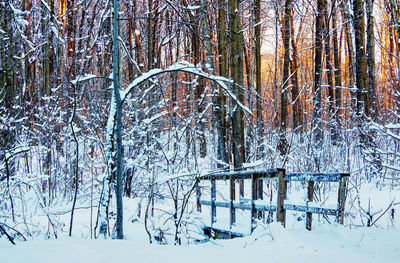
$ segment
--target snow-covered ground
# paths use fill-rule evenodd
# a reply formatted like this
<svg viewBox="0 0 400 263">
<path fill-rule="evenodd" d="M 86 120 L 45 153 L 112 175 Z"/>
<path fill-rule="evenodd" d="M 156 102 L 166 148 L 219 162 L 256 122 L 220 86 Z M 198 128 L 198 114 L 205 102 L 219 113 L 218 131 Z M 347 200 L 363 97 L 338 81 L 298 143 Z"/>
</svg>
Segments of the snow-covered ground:
<svg viewBox="0 0 400 263">
<path fill-rule="evenodd" d="M 87 263 L 132 262 L 142 263 L 163 262 L 167 263 L 188 262 L 194 263 L 233 262 L 320 262 L 326 263 L 333 262 L 400 262 L 400 255 L 399 230 L 390 230 L 374 228 L 358 228 L 352 229 L 335 225 L 316 225 L 315 230 L 310 232 L 302 228 L 284 228 L 275 222 L 265 228 L 258 228 L 252 236 L 230 240 L 219 240 L 197 245 L 174 246 L 170 245 L 150 245 L 146 239 L 142 224 L 134 223 L 127 229 L 132 240 L 93 240 L 74 237 L 55 240 L 39 240 L 20 243 L 16 246 L 11 245 L 4 239 L 0 239 L 0 263 L 14 263 L 25 262 L 34 263 L 55 262 L 60 263 L 83 262 Z"/>
<path fill-rule="evenodd" d="M 78 203 L 74 218 L 73 237 L 68 237 L 70 204 L 57 205 L 46 210 L 37 210 L 33 197 L 25 196 L 27 215 L 25 224 L 12 225 L 26 234 L 31 233 L 27 241 L 16 240 L 17 246 L 12 245 L 4 236 L 0 239 L 0 263 L 16 263 L 75 262 L 90 263 L 113 262 L 117 263 L 130 262 L 150 263 L 155 262 L 188 262 L 192 263 L 233 262 L 255 262 L 259 261 L 278 262 L 336 262 L 400 262 L 400 231 L 398 224 L 400 217 L 397 212 L 397 204 L 392 202 L 399 199 L 399 191 L 390 187 L 378 186 L 372 183 L 364 183 L 363 187 L 359 187 L 358 191 L 350 190 L 348 194 L 345 222 L 344 226 L 334 223 L 334 217 L 325 218 L 317 215 L 313 215 L 313 229 L 310 233 L 304 226 L 304 213 L 287 211 L 286 229 L 277 223 L 260 224 L 251 236 L 229 240 L 210 240 L 205 243 L 206 237 L 201 234 L 201 227 L 209 222 L 209 207 L 204 206 L 202 213 L 193 212 L 188 216 L 189 226 L 185 228 L 186 238 L 182 246 L 173 246 L 173 230 L 172 220 L 164 220 L 171 215 L 163 213 L 151 219 L 152 226 L 164 226 L 169 245 L 149 244 L 148 236 L 144 229 L 143 218 L 137 219 L 138 199 L 124 198 L 124 228 L 125 240 L 116 240 L 90 239 L 90 206 L 84 202 Z M 250 215 L 248 211 L 237 210 L 237 219 L 240 232 L 245 233 L 250 227 Z M 290 198 L 302 202 L 305 192 L 292 185 Z M 368 209 L 375 214 L 373 221 L 377 220 L 372 227 L 366 227 L 365 213 Z M 159 200 L 156 205 L 160 212 L 172 207 L 169 201 Z M 54 239 L 53 231 L 49 226 L 46 214 L 50 215 L 57 228 L 58 239 Z M 224 218 L 225 214 L 223 209 L 217 209 L 218 224 L 230 221 Z M 392 203 L 393 215 L 384 210 Z M 94 208 L 92 225 L 94 226 L 96 211 Z M 331 192 L 334 198 L 337 191 L 333 188 Z M 195 240 L 204 241 L 196 244 Z M 218 187 L 223 190 L 223 184 Z M 112 218 L 111 226 L 115 223 Z"/>
</svg>

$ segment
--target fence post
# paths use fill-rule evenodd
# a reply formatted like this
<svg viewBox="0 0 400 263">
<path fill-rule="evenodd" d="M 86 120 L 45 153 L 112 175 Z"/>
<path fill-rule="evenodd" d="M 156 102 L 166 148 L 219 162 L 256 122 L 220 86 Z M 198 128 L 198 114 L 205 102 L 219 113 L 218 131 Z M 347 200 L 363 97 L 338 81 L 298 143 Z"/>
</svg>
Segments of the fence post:
<svg viewBox="0 0 400 263">
<path fill-rule="evenodd" d="M 285 216 L 284 201 L 286 193 L 285 175 L 285 171 L 284 170 L 282 171 L 278 171 L 278 187 L 277 206 L 277 222 L 281 222 L 284 227 L 285 227 Z"/>
<path fill-rule="evenodd" d="M 244 196 L 244 181 L 245 180 L 241 179 L 239 181 L 239 196 L 243 198 Z"/>
<path fill-rule="evenodd" d="M 257 187 L 258 188 L 257 191 L 258 195 L 257 198 L 261 200 L 263 200 L 263 180 L 258 180 Z M 263 219 L 264 217 L 264 211 L 258 211 L 257 213 L 258 219 Z"/>
<path fill-rule="evenodd" d="M 216 221 L 216 203 L 215 205 L 216 199 L 216 181 L 214 177 L 212 175 L 211 178 L 211 213 L 211 228 Z"/>
<path fill-rule="evenodd" d="M 309 202 L 313 202 L 314 190 L 314 183 L 313 181 L 309 181 L 308 184 L 308 191 L 307 189 L 308 200 Z M 312 214 L 311 212 L 307 212 L 306 215 L 306 229 L 310 231 L 311 231 L 312 227 Z"/>
<path fill-rule="evenodd" d="M 234 178 L 232 175 L 230 178 L 230 226 L 231 228 L 236 221 L 236 217 L 235 208 L 233 207 L 233 203 L 235 200 L 235 183 Z"/>
<path fill-rule="evenodd" d="M 259 195 L 258 190 L 258 177 L 256 174 L 252 174 L 251 179 L 251 192 L 252 190 L 251 197 L 251 232 L 253 232 L 256 223 L 255 220 L 257 217 L 257 211 L 255 208 L 255 206 L 254 201 L 257 200 Z"/>
<path fill-rule="evenodd" d="M 200 202 L 201 196 L 201 190 L 199 184 L 200 183 L 199 179 L 196 179 L 196 187 L 195 185 L 196 191 L 196 201 L 197 211 L 200 212 L 201 212 L 201 206 Z"/>
<path fill-rule="evenodd" d="M 348 178 L 345 176 L 341 175 L 338 192 L 338 205 L 337 222 L 341 224 L 345 223 L 344 222 L 344 211 L 346 196 L 347 186 Z"/>
</svg>

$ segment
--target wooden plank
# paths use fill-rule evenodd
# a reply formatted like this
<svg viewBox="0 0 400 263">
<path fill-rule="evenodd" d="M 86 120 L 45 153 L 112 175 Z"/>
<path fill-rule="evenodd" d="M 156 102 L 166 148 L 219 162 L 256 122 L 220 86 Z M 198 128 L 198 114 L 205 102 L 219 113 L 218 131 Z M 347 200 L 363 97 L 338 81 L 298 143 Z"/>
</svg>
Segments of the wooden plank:
<svg viewBox="0 0 400 263">
<path fill-rule="evenodd" d="M 217 207 L 230 208 L 231 204 L 228 202 L 214 202 L 215 206 Z M 213 202 L 208 201 L 204 200 L 200 200 L 200 203 L 201 205 L 212 206 Z M 242 209 L 244 209 L 243 207 Z"/>
<path fill-rule="evenodd" d="M 278 187 L 277 206 L 277 210 L 276 214 L 277 218 L 277 222 L 281 222 L 284 227 L 285 225 L 285 216 L 284 201 L 286 193 L 285 175 L 284 171 L 280 171 L 279 173 L 278 180 Z"/>
<path fill-rule="evenodd" d="M 307 191 L 308 201 L 311 202 L 313 201 L 314 191 L 314 183 L 313 181 L 309 181 L 308 183 L 308 187 Z M 306 229 L 310 231 L 311 231 L 312 225 L 312 214 L 311 212 L 307 212 L 306 215 Z"/>
<path fill-rule="evenodd" d="M 340 182 L 339 184 L 338 195 L 338 210 L 337 217 L 336 221 L 341 224 L 345 223 L 344 222 L 344 210 L 347 192 L 347 189 L 348 177 L 343 177 Z"/>
<path fill-rule="evenodd" d="M 245 235 L 241 233 L 223 229 L 207 226 L 206 225 L 203 229 L 204 233 L 210 237 L 210 238 L 219 239 L 230 239 L 238 237 L 244 237 Z"/>
<path fill-rule="evenodd" d="M 267 170 L 250 170 L 236 171 L 220 172 L 212 173 L 204 175 L 198 176 L 199 180 L 208 180 L 212 178 L 212 177 L 216 179 L 217 180 L 227 180 L 231 178 L 232 177 L 236 179 L 251 179 L 251 176 L 254 174 L 259 176 L 259 178 L 277 178 L 280 171 L 286 171 L 283 169 L 271 169 Z"/>
<path fill-rule="evenodd" d="M 307 213 L 308 212 L 316 214 L 322 214 L 326 215 L 335 216 L 337 215 L 338 211 L 337 209 L 324 208 L 320 207 L 314 207 L 305 205 L 284 204 L 284 208 L 285 210 L 289 210 L 303 212 Z M 272 205 L 266 205 L 254 204 L 254 206 L 255 210 L 260 211 L 276 211 L 276 206 Z M 248 210 L 252 210 L 252 205 L 248 203 L 233 203 L 233 207 L 237 209 Z M 218 207 L 225 208 L 229 208 L 231 203 L 227 202 L 215 202 L 215 206 Z M 200 200 L 200 204 L 202 205 L 211 206 L 211 202 L 209 201 L 204 200 Z"/>
<path fill-rule="evenodd" d="M 336 216 L 338 211 L 337 209 L 333 209 L 317 207 L 298 205 L 289 204 L 285 204 L 284 206 L 285 210 L 289 210 L 302 212 L 320 214 Z"/>
<path fill-rule="evenodd" d="M 285 179 L 287 181 L 304 181 L 325 182 L 340 182 L 341 178 L 350 176 L 350 174 L 346 173 L 287 173 Z"/>
<path fill-rule="evenodd" d="M 257 211 L 270 211 L 275 212 L 276 210 L 276 206 L 272 205 L 261 205 L 255 204 L 254 206 Z"/>
<path fill-rule="evenodd" d="M 255 204 L 254 207 L 257 211 L 276 211 L 276 206 L 272 205 L 265 205 Z M 233 208 L 237 209 L 248 210 L 252 210 L 252 205 L 249 203 L 239 203 L 235 202 L 232 204 Z M 231 204 L 230 202 L 215 202 L 215 206 L 218 207 L 226 208 L 230 208 Z M 211 206 L 211 202 L 206 200 L 200 200 L 200 204 L 203 205 L 207 206 Z"/>
</svg>

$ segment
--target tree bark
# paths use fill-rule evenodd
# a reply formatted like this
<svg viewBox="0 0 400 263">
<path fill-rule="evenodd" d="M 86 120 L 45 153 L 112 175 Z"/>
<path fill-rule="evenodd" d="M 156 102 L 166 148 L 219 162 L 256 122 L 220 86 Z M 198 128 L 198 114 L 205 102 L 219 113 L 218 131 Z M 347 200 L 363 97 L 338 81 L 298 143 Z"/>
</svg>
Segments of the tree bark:
<svg viewBox="0 0 400 263">
<path fill-rule="evenodd" d="M 115 104 L 111 106 L 116 108 L 116 128 L 115 132 L 116 140 L 116 148 L 115 161 L 116 167 L 115 171 L 116 189 L 116 205 L 117 209 L 116 224 L 116 234 L 115 238 L 119 239 L 123 239 L 123 204 L 122 197 L 123 193 L 122 176 L 122 169 L 123 171 L 122 162 L 122 104 L 120 92 L 119 88 L 120 84 L 119 55 L 118 41 L 119 35 L 119 0 L 113 0 L 113 92 L 114 102 Z"/>
<path fill-rule="evenodd" d="M 398 0 L 390 0 L 390 5 L 392 21 L 397 33 L 398 44 L 397 53 L 397 67 L 398 65 L 397 73 L 398 71 L 397 78 L 397 94 L 400 94 L 400 58 L 399 60 L 400 52 L 400 13 L 399 8 L 400 8 Z M 397 95 L 396 104 L 396 110 L 399 115 L 400 112 L 400 102 L 399 95 Z M 372 3 L 371 7 L 373 6 L 373 2 L 372 0 L 368 0 L 368 1 L 372 1 Z M 372 10 L 370 14 L 373 14 Z M 393 55 L 389 56 L 393 58 Z"/>
<path fill-rule="evenodd" d="M 196 12 L 193 16 L 190 10 L 189 13 L 190 19 L 192 26 L 192 38 L 191 36 L 192 42 L 192 49 L 193 55 L 192 59 L 193 63 L 196 67 L 201 65 L 201 59 L 200 43 L 201 45 L 200 38 L 200 29 L 199 31 L 200 26 L 199 13 Z M 204 84 L 202 78 L 195 84 L 194 91 L 195 89 L 197 112 L 199 117 L 202 116 L 204 109 L 203 101 L 204 91 Z M 199 140 L 199 147 L 200 157 L 202 158 L 206 157 L 207 151 L 206 142 L 206 138 L 204 133 L 205 129 L 205 121 L 204 117 L 200 117 L 202 118 L 198 120 L 199 124 L 199 134 L 196 139 Z"/>
<path fill-rule="evenodd" d="M 255 135 L 257 136 L 257 150 L 256 148 L 258 158 L 262 158 L 264 155 L 263 139 L 264 131 L 263 115 L 262 106 L 262 81 L 261 76 L 262 72 L 261 65 L 261 0 L 254 0 L 254 5 L 255 25 L 254 29 L 255 41 L 255 64 L 256 86 L 256 131 Z"/>
<path fill-rule="evenodd" d="M 360 0 L 354 0 L 353 4 L 354 18 L 355 43 L 356 47 L 356 77 L 357 99 L 357 116 L 361 122 L 362 121 L 364 113 L 366 117 L 370 117 L 370 104 L 368 88 L 368 73 L 366 52 L 365 39 L 365 20 L 364 5 L 364 1 Z"/>
<path fill-rule="evenodd" d="M 284 28 L 283 33 L 284 31 L 284 58 L 282 84 L 281 88 L 280 119 L 279 138 L 278 149 L 282 155 L 286 155 L 288 150 L 288 143 L 286 138 L 287 126 L 287 102 L 288 98 L 287 97 L 290 79 L 289 75 L 290 59 L 290 18 L 292 5 L 291 0 L 285 0 Z"/>
<path fill-rule="evenodd" d="M 336 122 L 333 128 L 333 144 L 336 144 L 338 139 L 339 133 L 341 126 L 341 101 L 342 91 L 341 74 L 341 70 L 340 55 L 338 45 L 337 31 L 336 18 L 336 0 L 332 3 L 332 24 L 333 32 L 332 30 L 333 38 L 334 63 L 335 88 L 335 104 L 336 108 L 335 119 Z"/>
<path fill-rule="evenodd" d="M 325 58 L 327 71 L 326 72 L 328 87 L 328 112 L 330 120 L 329 127 L 332 142 L 335 140 L 334 129 L 335 102 L 334 87 L 333 79 L 334 67 L 331 52 L 331 45 L 330 22 L 330 17 L 327 11 L 328 6 L 326 4 L 324 12 L 325 26 L 324 25 L 325 31 L 325 36 L 324 40 L 325 46 Z"/>
<path fill-rule="evenodd" d="M 324 32 L 325 34 L 324 25 L 324 15 L 326 8 L 326 0 L 318 0 L 317 3 L 316 24 L 315 37 L 315 45 L 314 84 L 314 91 L 313 100 L 314 104 L 313 113 L 313 118 L 314 140 L 317 147 L 321 146 L 323 142 L 323 127 L 322 116 L 323 118 L 322 109 L 322 97 L 321 93 L 322 73 L 323 64 L 322 63 L 323 46 Z"/>
<path fill-rule="evenodd" d="M 374 0 L 366 0 L 367 22 L 367 53 L 368 75 L 369 93 L 371 109 L 371 116 L 373 120 L 377 120 L 376 116 L 377 116 L 376 96 L 375 73 L 375 44 L 374 25 L 374 21 L 373 10 Z"/>
<path fill-rule="evenodd" d="M 355 70 L 353 40 L 353 34 L 351 31 L 352 20 L 351 19 L 348 8 L 345 6 L 346 1 L 341 1 L 340 4 L 341 14 L 343 17 L 345 22 L 343 26 L 344 26 L 345 37 L 347 46 L 348 64 L 349 73 L 348 74 L 348 81 L 347 86 L 349 87 L 353 87 L 354 82 L 356 78 L 355 74 Z M 351 107 L 356 108 L 356 99 L 353 98 L 357 96 L 352 91 L 350 92 L 351 102 Z"/>
<path fill-rule="evenodd" d="M 226 146 L 227 137 L 226 134 L 226 98 L 224 92 L 219 88 L 218 90 L 216 112 L 215 114 L 216 118 L 218 151 L 218 158 L 224 163 L 228 163 L 228 158 Z M 219 67 L 219 74 L 224 77 L 228 77 L 227 66 L 227 51 L 226 20 L 226 0 L 218 0 L 218 29 L 217 33 L 218 41 Z M 220 163 L 219 167 L 224 169 L 225 165 L 221 164 Z"/>
<path fill-rule="evenodd" d="M 240 0 L 229 0 L 230 8 L 230 19 L 229 24 L 230 30 L 231 74 L 232 79 L 234 83 L 233 86 L 233 92 L 239 102 L 244 104 L 243 77 L 243 51 L 242 49 L 243 37 L 241 29 L 240 6 Z M 245 161 L 244 132 L 244 122 L 242 109 L 237 105 L 237 101 L 235 99 L 233 102 L 232 129 L 233 136 L 232 141 L 233 145 L 234 165 L 235 169 L 241 169 Z"/>
<path fill-rule="evenodd" d="M 153 14 L 153 0 L 149 0 L 148 3 L 148 12 L 147 31 L 147 69 L 148 71 L 154 68 L 154 51 L 155 53 L 154 39 L 155 35 L 153 25 L 154 25 L 153 20 L 154 19 Z"/>
<path fill-rule="evenodd" d="M 303 118 L 303 114 L 301 104 L 299 86 L 299 67 L 298 62 L 297 45 L 294 33 L 293 10 L 290 16 L 290 25 L 291 29 L 290 32 L 291 36 L 292 56 L 290 67 L 291 75 L 292 75 L 291 80 L 292 87 L 293 121 L 293 126 L 294 132 L 298 133 L 302 133 L 304 130 Z"/>
</svg>

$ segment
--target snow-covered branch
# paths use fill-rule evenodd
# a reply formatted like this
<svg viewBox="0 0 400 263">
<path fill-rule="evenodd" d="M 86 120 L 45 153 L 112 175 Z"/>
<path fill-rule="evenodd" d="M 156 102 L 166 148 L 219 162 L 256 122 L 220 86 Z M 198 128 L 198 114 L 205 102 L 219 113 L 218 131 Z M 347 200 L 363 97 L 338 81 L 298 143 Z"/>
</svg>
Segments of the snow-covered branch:
<svg viewBox="0 0 400 263">
<path fill-rule="evenodd" d="M 90 74 L 86 74 L 88 75 L 79 76 L 70 82 L 72 83 L 70 84 L 77 85 L 78 83 L 85 82 L 90 80 L 99 79 L 103 79 L 112 80 L 112 77 L 98 76 Z"/>
<path fill-rule="evenodd" d="M 250 115 L 252 115 L 252 113 L 247 107 L 242 104 L 230 90 L 227 84 L 234 84 L 233 81 L 224 77 L 212 75 L 203 71 L 192 64 L 187 62 L 179 62 L 172 65 L 165 69 L 155 69 L 151 70 L 137 78 L 129 85 L 125 91 L 121 92 L 121 98 L 122 104 L 129 93 L 133 91 L 134 88 L 143 83 L 158 75 L 166 73 L 175 72 L 184 72 L 196 75 L 208 79 L 217 83 L 237 104 L 241 108 Z"/>
<path fill-rule="evenodd" d="M 8 151 L 6 151 L 5 158 L 8 160 L 15 156 L 16 155 L 17 155 L 21 153 L 30 151 L 30 148 L 28 147 L 19 147 Z"/>
</svg>

